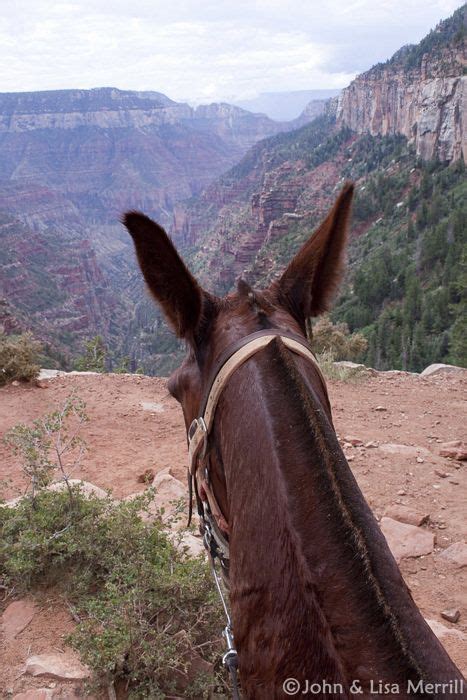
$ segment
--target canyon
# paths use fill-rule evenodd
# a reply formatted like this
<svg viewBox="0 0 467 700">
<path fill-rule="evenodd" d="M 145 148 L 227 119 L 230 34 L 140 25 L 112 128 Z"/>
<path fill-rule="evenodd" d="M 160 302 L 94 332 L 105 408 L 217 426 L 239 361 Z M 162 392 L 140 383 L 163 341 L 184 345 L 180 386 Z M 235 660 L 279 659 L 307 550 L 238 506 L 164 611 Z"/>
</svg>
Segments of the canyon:
<svg viewBox="0 0 467 700">
<path fill-rule="evenodd" d="M 100 334 L 115 348 L 120 347 L 135 314 L 134 308 L 144 296 L 143 286 L 136 273 L 133 251 L 119 220 L 125 209 L 141 208 L 166 225 L 171 222 L 175 205 L 201 192 L 215 178 L 235 163 L 258 140 L 294 126 L 226 104 L 201 105 L 195 108 L 173 101 L 161 93 L 121 91 L 112 87 L 92 90 L 70 90 L 33 93 L 0 94 L 0 235 L 2 240 L 0 297 L 9 300 L 9 322 L 2 327 L 10 333 L 14 316 L 16 329 L 30 330 L 57 350 L 63 359 L 80 348 L 84 339 Z M 302 115 L 301 122 L 313 119 L 313 113 Z M 318 103 L 313 110 L 319 114 L 323 104 Z"/>
<path fill-rule="evenodd" d="M 465 301 L 460 289 L 465 246 L 466 184 L 464 165 L 466 144 L 465 117 L 466 6 L 461 8 L 416 46 L 404 47 L 391 59 L 359 77 L 327 104 L 323 114 L 297 131 L 276 135 L 255 145 L 240 162 L 190 202 L 177 204 L 171 233 L 187 257 L 189 264 L 210 291 L 227 294 L 240 276 L 261 288 L 271 282 L 310 234 L 331 205 L 345 179 L 353 180 L 357 185 L 350 244 L 347 283 L 333 313 L 334 320 L 347 323 L 351 330 L 363 330 L 371 346 L 365 361 L 381 369 L 418 369 L 424 362 L 447 361 L 467 362 L 464 354 L 452 350 L 465 330 Z M 386 351 L 384 337 L 396 337 L 397 352 Z M 414 284 L 417 288 L 417 312 L 409 300 Z M 429 349 L 424 359 L 422 345 Z"/>
</svg>

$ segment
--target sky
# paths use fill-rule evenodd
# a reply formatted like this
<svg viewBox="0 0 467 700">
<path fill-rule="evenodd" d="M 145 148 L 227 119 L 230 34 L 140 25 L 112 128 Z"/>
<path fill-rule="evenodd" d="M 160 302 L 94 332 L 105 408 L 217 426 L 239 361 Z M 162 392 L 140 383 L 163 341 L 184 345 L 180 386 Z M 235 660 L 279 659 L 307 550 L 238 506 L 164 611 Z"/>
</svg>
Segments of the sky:
<svg viewBox="0 0 467 700">
<path fill-rule="evenodd" d="M 178 101 L 197 103 L 251 99 L 261 92 L 340 88 L 345 87 L 355 75 L 388 58 L 405 43 L 418 43 L 440 20 L 449 16 L 461 3 L 457 0 L 276 0 L 109 0 L 75 0 L 56 2 L 52 0 L 1 0 L 0 29 L 0 92 L 7 92 L 111 86 L 123 89 L 159 91 Z"/>
</svg>

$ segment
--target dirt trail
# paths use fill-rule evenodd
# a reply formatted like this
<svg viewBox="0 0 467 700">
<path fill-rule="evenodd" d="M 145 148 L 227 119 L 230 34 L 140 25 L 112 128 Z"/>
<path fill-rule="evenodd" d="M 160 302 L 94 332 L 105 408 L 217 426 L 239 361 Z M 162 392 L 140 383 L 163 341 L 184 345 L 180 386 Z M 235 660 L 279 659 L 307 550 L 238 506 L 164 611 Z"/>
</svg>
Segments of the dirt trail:
<svg viewBox="0 0 467 700">
<path fill-rule="evenodd" d="M 413 375 L 380 373 L 359 384 L 334 381 L 328 383 L 335 425 L 340 438 L 353 437 L 377 446 L 344 447 L 351 467 L 366 498 L 378 518 L 393 504 L 403 504 L 431 515 L 426 527 L 435 533 L 435 552 L 424 557 L 402 560 L 401 570 L 423 615 L 459 633 L 446 636 L 442 641 L 461 669 L 467 672 L 467 654 L 461 633 L 467 634 L 467 569 L 448 569 L 437 560 L 439 552 L 454 542 L 467 540 L 466 496 L 467 464 L 438 456 L 441 442 L 466 438 L 465 419 L 466 373 L 432 376 L 426 379 Z M 89 451 L 80 469 L 72 475 L 112 490 L 117 498 L 145 489 L 136 478 L 150 467 L 156 472 L 170 466 L 175 477 L 184 480 L 186 471 L 186 441 L 181 410 L 167 392 L 165 380 L 135 375 L 65 375 L 49 381 L 45 389 L 22 384 L 0 389 L 0 435 L 19 422 L 28 423 L 64 401 L 73 389 L 85 400 L 90 422 L 82 429 Z M 52 601 L 44 601 L 39 614 L 11 645 L 0 647 L 0 666 L 8 668 L 0 680 L 0 689 L 43 686 L 47 683 L 17 678 L 27 653 L 37 653 L 46 648 L 63 646 L 62 636 L 72 623 L 64 610 L 58 612 Z M 0 441 L 0 497 L 12 498 L 24 487 L 18 463 Z M 461 611 L 461 618 L 455 626 L 440 617 L 441 610 L 454 607 Z M 412 454 L 392 448 L 387 452 L 379 446 L 389 443 L 421 448 Z M 68 697 L 58 693 L 53 697 Z"/>
</svg>

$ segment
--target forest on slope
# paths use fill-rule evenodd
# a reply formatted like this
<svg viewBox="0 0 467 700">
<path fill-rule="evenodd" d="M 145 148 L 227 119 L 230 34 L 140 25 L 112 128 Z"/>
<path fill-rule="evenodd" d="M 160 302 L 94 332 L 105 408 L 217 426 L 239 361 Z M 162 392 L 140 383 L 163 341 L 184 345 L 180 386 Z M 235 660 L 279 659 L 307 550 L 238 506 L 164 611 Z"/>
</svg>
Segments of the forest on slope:
<svg viewBox="0 0 467 700">
<path fill-rule="evenodd" d="M 354 210 L 354 225 L 364 224 L 377 214 L 382 213 L 364 234 L 355 238 L 350 247 L 350 268 L 347 283 L 332 315 L 334 319 L 346 322 L 351 331 L 361 330 L 369 341 L 364 362 L 381 370 L 393 368 L 420 371 L 432 362 L 444 362 L 467 366 L 467 351 L 465 343 L 467 317 L 467 240 L 465 223 L 467 219 L 467 185 L 464 162 L 460 160 L 450 165 L 435 162 L 414 164 L 410 149 L 394 140 L 393 145 L 394 162 L 391 167 L 377 167 L 358 190 Z M 380 152 L 379 138 L 365 138 L 365 149 L 375 148 Z M 358 161 L 358 152 L 364 146 L 361 142 L 354 145 L 354 159 Z"/>
</svg>

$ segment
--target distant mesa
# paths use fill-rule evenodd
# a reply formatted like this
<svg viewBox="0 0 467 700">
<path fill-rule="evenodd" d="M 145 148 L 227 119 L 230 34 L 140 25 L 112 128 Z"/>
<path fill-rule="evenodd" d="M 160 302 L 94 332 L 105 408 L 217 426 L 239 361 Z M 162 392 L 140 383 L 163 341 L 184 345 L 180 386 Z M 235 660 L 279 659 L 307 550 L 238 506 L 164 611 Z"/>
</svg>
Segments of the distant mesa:
<svg viewBox="0 0 467 700">
<path fill-rule="evenodd" d="M 244 100 L 233 100 L 233 104 L 243 108 L 251 112 L 260 112 L 277 121 L 290 121 L 299 118 L 303 112 L 311 102 L 327 100 L 338 95 L 341 91 L 337 89 L 312 89 L 310 90 L 303 90 L 279 92 L 267 92 L 261 93 L 255 98 Z"/>
</svg>

